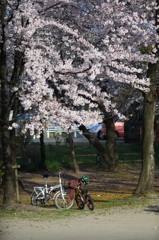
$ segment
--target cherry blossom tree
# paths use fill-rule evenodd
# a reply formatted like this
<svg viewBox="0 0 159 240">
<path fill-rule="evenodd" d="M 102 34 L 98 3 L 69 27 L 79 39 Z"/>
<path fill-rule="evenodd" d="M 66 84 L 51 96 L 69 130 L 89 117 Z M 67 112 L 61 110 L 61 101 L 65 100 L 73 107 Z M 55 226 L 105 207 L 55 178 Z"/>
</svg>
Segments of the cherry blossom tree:
<svg viewBox="0 0 159 240">
<path fill-rule="evenodd" d="M 26 111 L 33 109 L 35 114 L 33 123 L 25 125 L 24 133 L 29 130 L 32 136 L 35 129 L 42 132 L 43 126 L 40 120 L 43 118 L 47 121 L 51 116 L 52 122 L 58 120 L 61 126 L 70 132 L 75 121 L 83 131 L 83 125 L 87 126 L 96 123 L 100 112 L 108 113 L 119 114 L 122 112 L 117 107 L 113 100 L 116 95 L 121 96 L 122 89 L 129 85 L 134 89 L 138 89 L 146 94 L 150 91 L 150 81 L 152 77 L 147 72 L 151 64 L 156 64 L 157 60 L 156 51 L 157 51 L 156 44 L 158 41 L 157 27 L 155 23 L 154 14 L 157 8 L 155 1 L 116 1 L 111 0 L 103 1 L 71 1 L 26 0 L 20 1 L 2 1 L 1 6 L 1 25 L 2 29 L 1 34 L 1 66 L 3 66 L 1 72 L 2 124 L 2 133 L 5 161 L 5 177 L 10 175 L 12 162 L 9 143 L 9 133 L 8 129 L 13 129 L 17 124 L 9 122 L 9 113 L 15 105 L 15 99 L 20 99 Z M 6 66 L 10 68 L 12 79 L 6 73 Z M 7 189 L 12 180 L 10 176 L 5 189 Z M 12 199 L 8 196 L 5 201 L 6 203 Z M 10 61 L 12 57 L 14 55 L 14 61 Z M 131 99 L 132 102 L 137 99 Z"/>
<path fill-rule="evenodd" d="M 104 150 L 100 147 L 98 142 L 94 141 L 88 132 L 84 133 L 84 129 L 81 125 L 87 124 L 88 121 L 83 121 L 88 115 L 88 111 L 79 112 L 78 119 L 77 114 L 74 110 L 82 107 L 85 108 L 89 105 L 89 109 L 98 109 L 104 113 L 104 118 L 109 120 L 108 112 L 115 113 L 119 113 L 112 101 L 115 95 L 122 97 L 121 93 L 123 88 L 129 85 L 144 92 L 149 91 L 149 78 L 145 77 L 148 67 L 148 62 L 156 63 L 156 58 L 154 54 L 149 54 L 148 50 L 144 52 L 140 51 L 150 46 L 155 54 L 156 48 L 154 44 L 159 36 L 154 33 L 154 23 L 153 16 L 148 11 L 149 7 L 154 7 L 154 3 L 149 1 L 146 7 L 144 2 L 136 3 L 135 1 L 130 3 L 109 1 L 93 5 L 91 1 L 80 1 L 79 10 L 84 12 L 84 15 L 90 14 L 86 22 L 86 17 L 81 14 L 80 23 L 80 27 L 77 25 L 78 19 L 76 19 L 78 9 L 74 15 L 70 10 L 70 16 L 60 8 L 60 15 L 67 17 L 67 22 L 64 18 L 57 22 L 55 22 L 49 19 L 49 25 L 46 31 L 51 33 L 48 43 L 49 47 L 53 42 L 56 53 L 60 52 L 52 64 L 52 57 L 50 57 L 50 62 L 48 62 L 48 53 L 45 42 L 41 38 L 40 45 L 44 43 L 41 55 L 39 49 L 35 49 L 37 45 L 34 37 L 32 44 L 32 48 L 28 48 L 27 62 L 26 67 L 29 76 L 36 76 L 39 63 L 44 65 L 43 71 L 41 67 L 36 82 L 39 85 L 39 77 L 42 77 L 42 81 L 46 84 L 45 80 L 47 76 L 47 83 L 46 88 L 52 87 L 54 90 L 54 97 L 60 96 L 66 107 L 70 106 L 73 112 L 67 109 L 64 118 L 60 118 L 61 115 L 58 107 L 58 112 L 49 105 L 49 114 L 47 110 L 48 102 L 38 99 L 43 102 L 37 104 L 42 107 L 42 112 L 46 109 L 45 116 L 48 119 L 50 114 L 56 118 L 60 119 L 64 126 L 68 127 L 68 122 L 72 125 L 74 121 L 79 125 L 86 137 L 90 139 L 108 162 L 110 166 L 113 161 L 109 161 Z M 32 98 L 35 99 L 34 91 L 30 89 L 30 93 L 27 96 L 27 105 L 33 103 Z M 55 31 L 51 30 L 51 24 L 56 27 L 56 34 L 60 28 L 60 34 L 54 40 Z M 42 56 L 41 61 L 31 66 L 35 59 L 39 59 L 39 54 Z M 28 80 L 25 86 L 27 91 L 32 81 Z M 127 107 L 137 99 L 135 97 L 128 102 Z M 110 149 L 113 149 L 115 145 L 115 136 L 112 136 L 114 146 L 110 145 Z M 113 152 L 112 160 L 116 155 L 116 151 Z M 72 113 L 76 117 L 71 120 Z M 72 31 L 78 27 L 78 31 Z M 34 88 L 38 89 L 35 83 Z M 39 41 L 39 31 L 37 36 Z M 115 165 L 111 167 L 115 170 Z M 106 145 L 109 146 L 108 140 Z M 95 18 L 95 22 L 91 17 Z"/>
</svg>

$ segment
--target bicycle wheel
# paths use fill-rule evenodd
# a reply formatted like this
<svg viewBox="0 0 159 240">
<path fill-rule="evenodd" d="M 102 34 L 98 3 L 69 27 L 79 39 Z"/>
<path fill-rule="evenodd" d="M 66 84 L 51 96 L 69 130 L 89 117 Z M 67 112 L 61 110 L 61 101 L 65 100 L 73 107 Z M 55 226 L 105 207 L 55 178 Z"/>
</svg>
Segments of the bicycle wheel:
<svg viewBox="0 0 159 240">
<path fill-rule="evenodd" d="M 31 202 L 32 206 L 40 206 L 45 203 L 43 197 L 43 196 L 40 190 L 36 190 L 36 192 L 34 191 L 31 196 Z"/>
<path fill-rule="evenodd" d="M 91 194 L 86 194 L 85 199 L 87 205 L 90 210 L 94 210 L 94 205 L 93 200 L 90 195 Z"/>
<path fill-rule="evenodd" d="M 62 209 L 68 209 L 72 208 L 72 207 L 74 204 L 74 199 L 70 200 L 70 202 L 68 202 L 68 192 L 65 191 L 63 194 L 63 198 L 62 195 L 61 190 L 60 192 L 56 194 L 54 201 L 57 208 Z"/>
<path fill-rule="evenodd" d="M 84 203 L 82 200 L 81 195 L 80 194 L 76 194 L 75 196 L 75 200 L 77 205 L 79 208 L 80 209 L 84 209 L 85 204 Z"/>
</svg>

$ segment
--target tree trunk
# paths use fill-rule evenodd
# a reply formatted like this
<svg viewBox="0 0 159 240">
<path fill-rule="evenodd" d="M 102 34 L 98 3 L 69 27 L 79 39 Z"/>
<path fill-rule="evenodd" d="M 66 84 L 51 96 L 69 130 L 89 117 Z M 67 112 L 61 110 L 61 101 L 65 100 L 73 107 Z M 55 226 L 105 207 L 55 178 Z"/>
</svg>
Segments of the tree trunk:
<svg viewBox="0 0 159 240">
<path fill-rule="evenodd" d="M 79 128 L 80 132 L 81 130 L 83 134 L 90 142 L 97 150 L 106 162 L 108 166 L 108 170 L 112 172 L 116 170 L 116 166 L 114 169 L 114 164 L 112 162 L 112 158 L 111 160 L 107 152 L 106 151 L 106 150 L 96 137 L 88 131 L 84 125 L 80 125 Z"/>
<path fill-rule="evenodd" d="M 109 115 L 105 116 L 105 117 L 104 121 L 103 121 L 106 126 L 106 131 L 107 139 L 106 141 L 107 153 L 111 162 L 110 171 L 115 171 L 117 169 L 118 165 L 118 152 L 116 148 L 116 144 L 115 129 L 113 118 L 112 116 L 107 116 Z"/>
<path fill-rule="evenodd" d="M 4 204 L 11 203 L 13 201 L 14 201 L 15 186 L 14 184 L 13 177 L 12 160 L 10 147 L 9 142 L 9 131 L 4 128 L 6 127 L 2 128 L 2 136 L 3 146 L 2 144 L 3 151 L 3 155 L 5 171 L 4 178 L 4 197 L 3 202 Z"/>
<path fill-rule="evenodd" d="M 16 163 L 17 152 L 16 149 L 16 131 L 13 127 L 13 129 L 9 131 L 10 147 L 11 151 L 12 163 L 14 166 Z M 12 121 L 9 123 L 11 124 L 11 122 L 13 122 L 17 121 L 16 120 L 17 113 L 19 101 L 18 100 L 16 101 L 15 102 L 13 109 L 13 117 Z"/>
<path fill-rule="evenodd" d="M 16 163 L 16 148 L 15 133 L 15 129 L 11 129 L 13 130 L 10 130 L 9 134 L 10 133 L 9 139 L 10 141 L 10 146 L 12 161 L 13 165 L 17 164 Z"/>
<path fill-rule="evenodd" d="M 14 186 L 12 176 L 12 162 L 9 137 L 9 129 L 8 131 L 9 123 L 9 113 L 10 109 L 8 109 L 8 90 L 7 86 L 6 69 L 6 52 L 5 43 L 6 43 L 4 26 L 5 26 L 6 6 L 6 2 L 4 1 L 0 6 L 1 13 L 0 18 L 1 16 L 1 22 L 2 30 L 1 35 L 2 41 L 0 47 L 1 47 L 0 52 L 0 70 L 1 90 L 1 131 L 2 141 L 3 157 L 5 170 L 4 179 L 4 196 L 3 203 L 11 203 L 14 199 Z"/>
<path fill-rule="evenodd" d="M 9 128 L 10 124 L 9 118 L 10 110 L 13 110 L 16 103 L 16 93 L 12 91 L 13 87 L 18 87 L 20 80 L 20 76 L 23 70 L 24 64 L 23 59 L 24 53 L 15 51 L 14 60 L 14 65 L 11 77 L 7 79 L 6 48 L 5 28 L 6 20 L 6 1 L 2 1 L 0 4 L 0 14 L 1 32 L 0 53 L 0 80 L 1 88 L 0 86 L 1 94 L 0 110 L 1 138 L 3 154 L 3 160 L 5 169 L 4 180 L 4 198 L 3 203 L 7 204 L 11 203 L 14 199 L 14 192 L 15 194 L 14 185 L 15 187 L 14 180 L 12 174 L 13 171 L 12 168 L 15 163 L 15 155 L 13 158 L 11 153 L 15 152 L 15 148 L 13 147 L 14 143 L 12 132 L 10 136 Z M 11 69 L 8 70 L 11 71 Z"/>
<path fill-rule="evenodd" d="M 44 171 L 46 168 L 45 161 L 46 161 L 45 146 L 44 139 L 44 135 L 43 131 L 40 135 L 40 147 L 41 157 L 40 166 Z"/>
<path fill-rule="evenodd" d="M 9 131 L 10 137 L 9 135 L 10 143 L 10 147 L 12 162 L 12 166 L 15 166 L 16 164 L 16 155 L 17 157 L 16 150 L 16 144 L 15 133 L 15 129 L 13 129 Z M 15 184 L 16 182 L 15 169 L 12 169 L 12 174 L 13 180 L 12 180 L 14 184 L 14 190 L 16 189 L 16 185 Z M 13 195 L 15 198 L 15 191 L 14 191 L 14 195 Z"/>
<path fill-rule="evenodd" d="M 76 159 L 74 148 L 74 143 L 73 142 L 72 135 L 70 132 L 68 135 L 68 139 L 70 146 L 71 151 L 71 155 L 74 167 L 75 171 L 76 174 L 80 174 L 80 170 L 78 165 Z"/>
<path fill-rule="evenodd" d="M 13 167 L 12 169 L 13 163 L 13 158 L 15 162 L 15 158 L 13 157 L 12 159 L 10 144 L 10 133 L 7 127 L 8 126 L 9 126 L 7 115 L 6 112 L 4 115 L 3 104 L 2 107 L 2 123 L 3 123 L 1 127 L 2 141 L 2 145 L 4 164 L 5 169 L 4 174 L 4 194 L 3 203 L 5 204 L 12 203 L 10 202 L 14 201 L 15 191 L 15 187 L 13 173 Z"/>
<path fill-rule="evenodd" d="M 138 185 L 135 191 L 135 194 L 154 191 L 154 168 L 155 164 L 154 157 L 154 118 L 155 114 L 156 96 L 155 92 L 156 72 L 157 65 L 155 64 L 149 64 L 148 74 L 147 74 L 151 79 L 151 81 L 150 92 L 144 94 L 144 102 L 143 129 L 143 137 L 142 158 L 142 168 L 139 180 Z"/>
</svg>

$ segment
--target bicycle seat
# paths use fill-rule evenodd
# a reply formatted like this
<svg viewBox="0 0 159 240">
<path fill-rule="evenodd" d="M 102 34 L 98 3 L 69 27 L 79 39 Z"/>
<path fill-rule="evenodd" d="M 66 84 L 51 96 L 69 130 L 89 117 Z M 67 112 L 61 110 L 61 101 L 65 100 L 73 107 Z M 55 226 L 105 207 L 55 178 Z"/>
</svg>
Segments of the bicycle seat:
<svg viewBox="0 0 159 240">
<path fill-rule="evenodd" d="M 45 175 L 41 175 L 41 177 L 46 178 L 50 177 L 49 176 L 48 174 L 43 174 Z"/>
</svg>

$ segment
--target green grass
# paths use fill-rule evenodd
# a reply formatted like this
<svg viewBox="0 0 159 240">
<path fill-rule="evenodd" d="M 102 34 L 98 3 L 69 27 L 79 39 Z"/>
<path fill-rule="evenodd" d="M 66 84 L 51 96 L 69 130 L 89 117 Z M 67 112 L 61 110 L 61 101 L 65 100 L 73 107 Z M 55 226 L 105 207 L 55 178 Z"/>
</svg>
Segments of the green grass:
<svg viewBox="0 0 159 240">
<path fill-rule="evenodd" d="M 41 209 L 35 209 L 31 209 L 27 210 L 25 207 L 23 210 L 19 210 L 15 208 L 10 209 L 6 209 L 1 207 L 0 212 L 0 218 L 18 218 L 42 221 L 47 220 L 67 218 L 74 217 L 82 217 L 83 215 L 94 214 L 103 214 L 109 212 L 110 209 L 115 210 L 116 208 L 121 209 L 131 209 L 140 207 L 141 209 L 146 208 L 151 205 L 150 204 L 150 200 L 153 201 L 154 195 L 145 194 L 145 195 L 136 196 L 132 196 L 123 198 L 119 198 L 107 200 L 104 200 L 101 202 L 94 200 L 95 209 L 94 211 L 90 211 L 86 205 L 84 210 L 79 210 L 76 204 L 74 205 L 72 209 L 66 210 L 60 210 L 55 208 L 55 206 L 49 207 L 41 207 Z M 156 198 L 158 198 L 159 194 L 155 194 Z"/>
<path fill-rule="evenodd" d="M 141 143 L 128 143 L 130 144 L 122 143 L 117 143 L 117 149 L 119 153 L 119 161 L 126 162 L 134 162 L 132 161 L 137 160 L 141 161 L 142 159 L 142 148 Z M 80 165 L 81 163 L 90 164 L 95 164 L 95 156 L 77 156 L 80 155 L 84 155 L 95 154 L 98 152 L 97 151 L 92 145 L 87 143 L 83 144 L 76 143 L 75 146 L 75 152 L 77 161 Z M 46 150 L 46 154 L 47 156 L 51 156 L 52 155 L 52 157 L 47 157 L 48 161 L 52 161 L 52 159 L 57 162 L 62 164 L 68 167 L 72 166 L 72 161 L 70 156 L 56 156 L 59 154 L 60 155 L 70 155 L 70 151 L 69 147 L 67 147 L 60 145 L 62 146 L 58 146 L 58 151 L 56 151 L 56 147 L 54 152 L 50 151 L 47 146 Z M 155 144 L 155 156 L 158 160 L 159 158 L 159 149 L 157 144 Z M 106 148 L 106 144 L 103 141 L 102 145 Z M 127 154 L 125 156 L 125 153 L 129 153 Z M 57 155 L 55 156 L 53 156 L 53 155 Z"/>
</svg>

